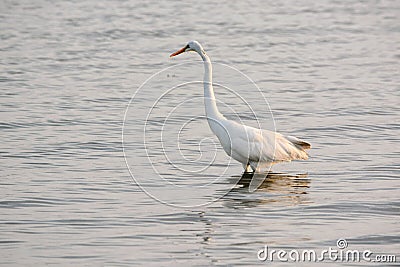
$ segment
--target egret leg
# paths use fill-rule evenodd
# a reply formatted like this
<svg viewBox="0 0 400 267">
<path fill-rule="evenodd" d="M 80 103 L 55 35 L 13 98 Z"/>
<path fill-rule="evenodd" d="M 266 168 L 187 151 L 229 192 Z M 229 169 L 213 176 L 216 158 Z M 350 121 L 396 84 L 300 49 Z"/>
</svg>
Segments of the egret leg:
<svg viewBox="0 0 400 267">
<path fill-rule="evenodd" d="M 253 172 L 252 168 L 251 168 L 250 164 L 243 164 L 244 172 L 249 173 Z"/>
</svg>

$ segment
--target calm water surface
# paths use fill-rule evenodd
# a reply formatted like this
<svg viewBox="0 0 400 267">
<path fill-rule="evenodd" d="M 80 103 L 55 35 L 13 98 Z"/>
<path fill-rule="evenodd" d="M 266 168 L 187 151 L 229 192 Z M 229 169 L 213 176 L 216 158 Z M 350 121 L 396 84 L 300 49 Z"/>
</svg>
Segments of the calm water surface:
<svg viewBox="0 0 400 267">
<path fill-rule="evenodd" d="M 41 266 L 45 265 L 78 266 L 248 266 L 271 264 L 258 261 L 256 252 L 266 245 L 275 248 L 320 250 L 335 245 L 338 238 L 346 238 L 350 249 L 369 249 L 375 253 L 397 254 L 400 261 L 399 139 L 400 61 L 399 1 L 262 1 L 219 3 L 204 1 L 191 3 L 163 1 L 41 1 L 1 1 L 0 6 L 0 51 L 1 133 L 0 266 Z M 143 154 L 143 126 L 153 102 L 172 86 L 189 81 L 202 79 L 202 64 L 195 55 L 184 55 L 171 61 L 167 56 L 191 39 L 200 40 L 215 63 L 215 83 L 227 84 L 246 100 L 268 128 L 273 127 L 267 106 L 253 85 L 222 64 L 233 66 L 250 77 L 266 96 L 273 113 L 277 131 L 298 136 L 312 143 L 309 161 L 274 166 L 274 171 L 285 173 L 269 177 L 256 192 L 249 193 L 243 180 L 235 186 L 242 173 L 241 166 L 225 156 L 206 124 L 202 104 L 202 84 L 194 83 L 178 88 L 165 96 L 148 119 L 146 128 L 149 154 Z M 237 114 L 251 125 L 252 114 L 237 96 L 225 88 L 216 86 L 216 96 L 228 105 L 219 104 L 223 113 L 232 118 Z M 125 111 L 132 96 L 141 84 L 156 72 L 183 62 L 188 64 L 163 72 L 137 95 L 127 114 L 125 151 L 132 174 L 142 187 L 135 184 L 125 163 L 121 134 Z M 162 204 L 143 192 L 143 187 L 162 201 L 177 205 L 205 203 L 227 195 L 209 205 L 184 208 Z M 165 124 L 166 113 L 187 98 L 197 102 L 183 104 Z M 190 118 L 198 118 L 182 130 L 181 139 L 177 141 L 177 133 Z M 164 125 L 164 152 L 160 145 L 160 125 Z M 214 162 L 202 172 L 198 170 L 210 162 Z M 209 152 L 199 159 L 200 151 Z"/>
</svg>

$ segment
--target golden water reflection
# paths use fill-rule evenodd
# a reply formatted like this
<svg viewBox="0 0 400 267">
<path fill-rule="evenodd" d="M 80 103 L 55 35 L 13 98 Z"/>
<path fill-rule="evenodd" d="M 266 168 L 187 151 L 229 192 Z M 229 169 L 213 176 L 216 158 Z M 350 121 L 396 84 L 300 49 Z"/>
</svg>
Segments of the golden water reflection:
<svg viewBox="0 0 400 267">
<path fill-rule="evenodd" d="M 294 205 L 311 203 L 308 193 L 311 181 L 306 173 L 302 174 L 294 174 L 269 172 L 271 173 L 263 174 L 243 173 L 241 177 L 237 176 L 232 176 L 230 180 L 232 183 L 236 183 L 236 185 L 224 198 L 224 205 L 235 208 L 246 207 L 254 207 L 254 206 L 270 204 L 287 206 L 288 205 Z M 258 187 L 254 192 L 250 192 L 249 189 L 252 179 L 261 179 Z"/>
</svg>

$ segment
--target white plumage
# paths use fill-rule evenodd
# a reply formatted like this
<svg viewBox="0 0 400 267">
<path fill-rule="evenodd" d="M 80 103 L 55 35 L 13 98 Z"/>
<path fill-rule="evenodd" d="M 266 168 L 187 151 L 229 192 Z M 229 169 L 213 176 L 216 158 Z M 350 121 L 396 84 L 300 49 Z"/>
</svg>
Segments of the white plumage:
<svg viewBox="0 0 400 267">
<path fill-rule="evenodd" d="M 295 137 L 287 136 L 286 137 L 279 133 L 255 128 L 237 123 L 237 122 L 226 119 L 218 110 L 212 84 L 212 65 L 210 59 L 205 52 L 201 45 L 196 41 L 191 41 L 183 48 L 172 54 L 171 57 L 187 51 L 195 51 L 202 57 L 205 69 L 204 76 L 204 100 L 207 119 L 212 132 L 217 136 L 225 152 L 234 159 L 241 162 L 246 172 L 254 171 L 255 172 L 262 172 L 268 170 L 273 163 L 286 162 L 293 160 L 307 160 L 308 156 L 305 150 L 311 148 L 310 144 Z"/>
</svg>

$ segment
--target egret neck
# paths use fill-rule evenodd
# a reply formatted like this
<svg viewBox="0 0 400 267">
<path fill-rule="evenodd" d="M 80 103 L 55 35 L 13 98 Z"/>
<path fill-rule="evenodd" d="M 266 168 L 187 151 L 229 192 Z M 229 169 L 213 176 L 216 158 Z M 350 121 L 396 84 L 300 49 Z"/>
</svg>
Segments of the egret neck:
<svg viewBox="0 0 400 267">
<path fill-rule="evenodd" d="M 205 109 L 208 122 L 211 129 L 215 133 L 217 129 L 221 127 L 217 121 L 225 120 L 225 118 L 219 111 L 217 107 L 216 100 L 212 83 L 212 65 L 210 59 L 204 51 L 202 51 L 199 53 L 202 58 L 204 63 L 204 78 L 203 82 L 204 86 L 204 97 Z"/>
</svg>

